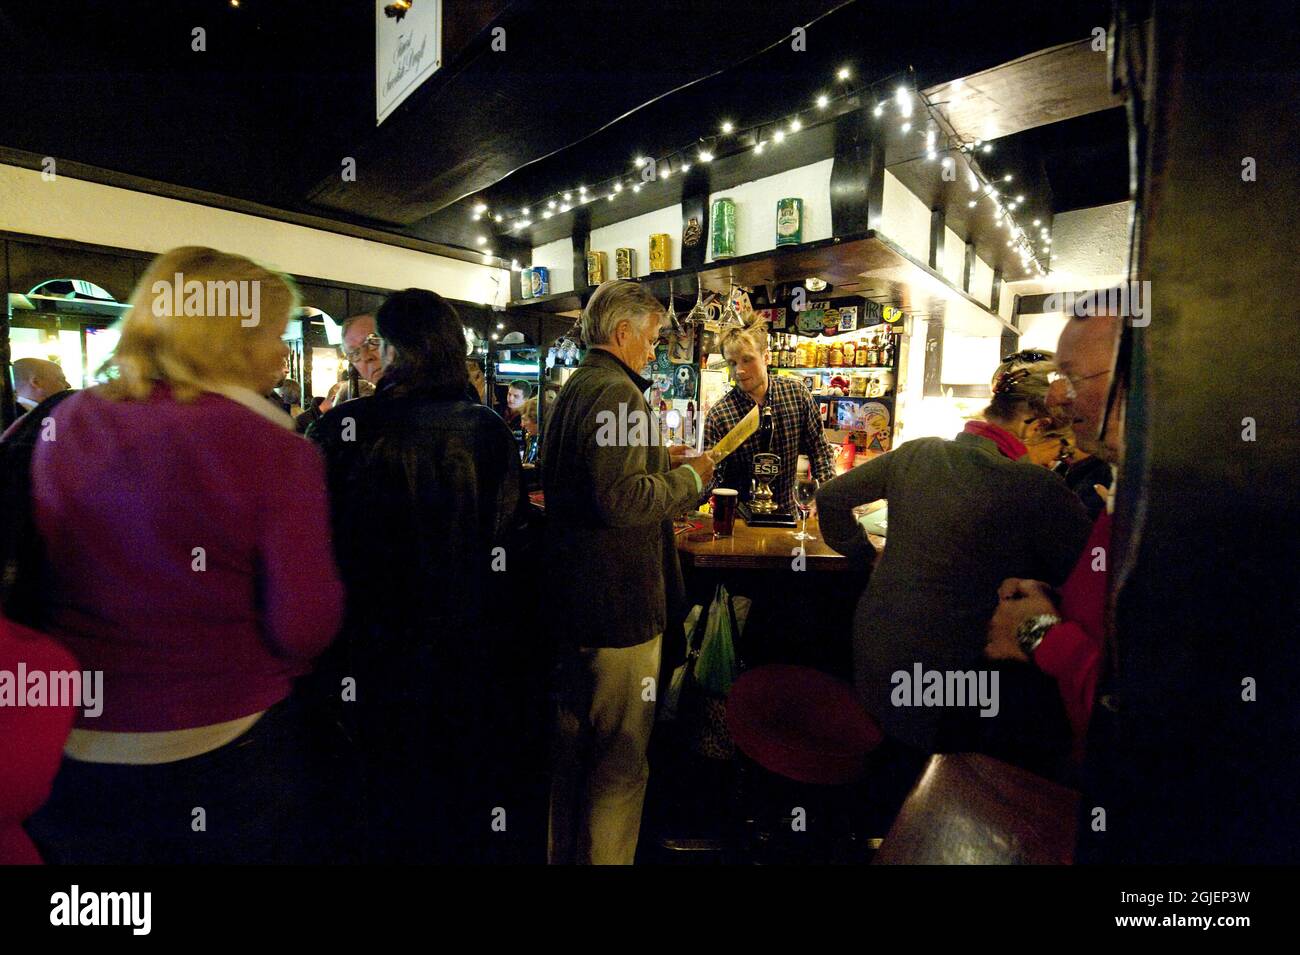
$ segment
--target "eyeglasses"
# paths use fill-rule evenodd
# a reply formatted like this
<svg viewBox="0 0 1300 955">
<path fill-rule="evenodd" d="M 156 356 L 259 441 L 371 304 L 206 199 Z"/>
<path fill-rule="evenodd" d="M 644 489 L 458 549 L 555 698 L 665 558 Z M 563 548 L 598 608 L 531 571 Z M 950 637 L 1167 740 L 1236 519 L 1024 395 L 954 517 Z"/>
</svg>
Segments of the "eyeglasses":
<svg viewBox="0 0 1300 955">
<path fill-rule="evenodd" d="M 362 340 L 356 348 L 344 348 L 344 355 L 349 361 L 354 363 L 360 359 L 365 352 L 379 350 L 382 344 L 382 339 L 376 334 L 372 333 Z"/>
<path fill-rule="evenodd" d="M 1069 372 L 1057 371 L 1049 375 L 1049 381 L 1053 386 L 1060 381 L 1064 386 L 1064 399 L 1073 401 L 1077 396 L 1077 387 L 1082 382 L 1113 373 L 1111 369 L 1104 370 L 1086 375 L 1077 375 Z"/>
</svg>

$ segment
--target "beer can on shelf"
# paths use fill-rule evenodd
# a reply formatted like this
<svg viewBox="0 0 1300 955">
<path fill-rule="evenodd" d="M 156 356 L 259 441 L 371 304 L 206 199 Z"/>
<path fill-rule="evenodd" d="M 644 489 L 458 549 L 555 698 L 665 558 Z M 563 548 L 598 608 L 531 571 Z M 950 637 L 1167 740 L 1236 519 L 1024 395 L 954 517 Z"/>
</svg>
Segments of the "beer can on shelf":
<svg viewBox="0 0 1300 955">
<path fill-rule="evenodd" d="M 672 262 L 671 255 L 671 236 L 666 233 L 660 233 L 650 235 L 650 272 L 670 271 Z"/>
<path fill-rule="evenodd" d="M 549 268 L 541 266 L 534 266 L 532 270 L 531 285 L 533 297 L 545 296 L 550 294 L 549 279 Z"/>
<path fill-rule="evenodd" d="M 736 255 L 736 205 L 733 199 L 724 197 L 713 201 L 711 213 L 712 247 L 714 259 L 732 257 Z"/>
<path fill-rule="evenodd" d="M 586 255 L 587 283 L 590 287 L 603 283 L 606 279 L 606 253 L 602 251 L 589 251 Z"/>
<path fill-rule="evenodd" d="M 617 248 L 616 253 L 616 277 L 620 279 L 632 279 L 636 278 L 635 263 L 635 250 L 631 248 Z"/>
<path fill-rule="evenodd" d="M 801 243 L 802 239 L 803 213 L 803 200 L 799 198 L 785 198 L 778 201 L 776 215 L 776 245 L 781 246 Z"/>
<path fill-rule="evenodd" d="M 533 296 L 532 285 L 533 267 L 524 267 L 521 272 L 521 299 L 528 299 Z"/>
</svg>

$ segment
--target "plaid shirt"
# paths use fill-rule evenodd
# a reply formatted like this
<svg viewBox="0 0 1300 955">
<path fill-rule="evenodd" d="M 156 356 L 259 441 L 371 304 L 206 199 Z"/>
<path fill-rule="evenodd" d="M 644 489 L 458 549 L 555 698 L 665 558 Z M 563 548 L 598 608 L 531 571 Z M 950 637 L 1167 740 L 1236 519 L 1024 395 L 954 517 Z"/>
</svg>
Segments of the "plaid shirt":
<svg viewBox="0 0 1300 955">
<path fill-rule="evenodd" d="M 785 511 L 794 511 L 794 480 L 798 454 L 805 454 L 809 458 L 814 476 L 822 483 L 834 477 L 834 454 L 824 435 L 823 427 L 811 394 L 802 382 L 789 376 L 769 374 L 766 402 L 772 407 L 773 433 L 770 451 L 781 457 L 781 473 L 772 485 L 774 502 Z M 751 487 L 754 455 L 759 452 L 760 432 L 756 432 L 718 466 L 709 488 L 717 486 L 738 489 L 742 500 L 748 500 Z M 756 405 L 737 385 L 711 408 L 706 419 L 704 433 L 704 450 L 712 448 Z"/>
</svg>

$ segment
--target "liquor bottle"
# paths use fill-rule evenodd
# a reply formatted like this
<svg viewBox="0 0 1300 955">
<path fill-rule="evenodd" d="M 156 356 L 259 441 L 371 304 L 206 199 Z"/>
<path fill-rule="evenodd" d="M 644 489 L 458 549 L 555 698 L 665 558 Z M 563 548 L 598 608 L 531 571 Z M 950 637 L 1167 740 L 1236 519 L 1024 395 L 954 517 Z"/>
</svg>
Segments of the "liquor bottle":
<svg viewBox="0 0 1300 955">
<path fill-rule="evenodd" d="M 795 348 L 793 340 L 788 334 L 785 338 L 784 353 L 786 366 L 791 368 L 796 367 Z"/>
<path fill-rule="evenodd" d="M 828 351 L 828 367 L 842 367 L 844 362 L 844 358 L 842 345 L 837 341 L 832 343 Z"/>
<path fill-rule="evenodd" d="M 874 367 L 878 365 L 879 352 L 876 339 L 874 337 L 869 340 L 867 354 L 868 356 L 867 361 L 868 367 Z"/>
<path fill-rule="evenodd" d="M 856 346 L 851 338 L 843 343 L 843 365 L 846 367 L 852 367 L 856 365 Z"/>
<path fill-rule="evenodd" d="M 855 365 L 858 367 L 867 367 L 869 363 L 869 348 L 867 338 L 863 335 L 858 341 L 855 357 Z"/>
</svg>

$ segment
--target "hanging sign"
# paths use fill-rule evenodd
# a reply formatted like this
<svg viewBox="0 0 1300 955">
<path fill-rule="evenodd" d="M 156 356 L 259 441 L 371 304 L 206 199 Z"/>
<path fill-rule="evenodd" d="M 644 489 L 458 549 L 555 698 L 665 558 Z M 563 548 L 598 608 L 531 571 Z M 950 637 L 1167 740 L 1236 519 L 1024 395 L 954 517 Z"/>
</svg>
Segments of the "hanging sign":
<svg viewBox="0 0 1300 955">
<path fill-rule="evenodd" d="M 442 20 L 442 0 L 375 0 L 376 32 L 376 125 L 382 123 L 412 92 L 441 66 Z"/>
</svg>

